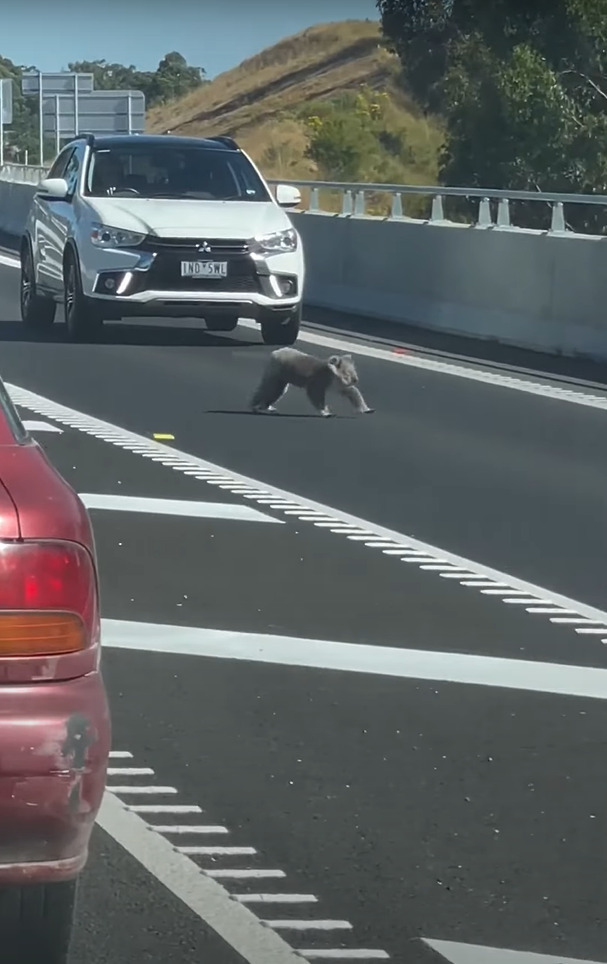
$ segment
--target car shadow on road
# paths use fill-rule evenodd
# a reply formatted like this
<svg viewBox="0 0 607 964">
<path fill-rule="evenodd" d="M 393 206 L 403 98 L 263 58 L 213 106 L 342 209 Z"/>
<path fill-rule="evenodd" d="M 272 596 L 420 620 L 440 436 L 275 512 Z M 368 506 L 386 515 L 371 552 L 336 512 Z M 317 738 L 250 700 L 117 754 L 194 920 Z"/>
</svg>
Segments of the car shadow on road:
<svg viewBox="0 0 607 964">
<path fill-rule="evenodd" d="M 177 326 L 173 325 L 106 323 L 99 335 L 93 342 L 88 342 L 83 346 L 100 345 L 119 345 L 173 347 L 198 347 L 221 348 L 251 347 L 262 345 L 261 340 L 240 337 L 233 332 L 227 333 L 208 332 L 205 328 Z M 47 332 L 31 333 L 26 331 L 20 322 L 7 321 L 0 323 L 0 342 L 62 344 L 68 342 L 66 329 L 64 323 L 56 323 Z"/>
<path fill-rule="evenodd" d="M 286 412 L 264 413 L 253 412 L 247 409 L 234 409 L 230 410 L 222 409 L 206 409 L 203 414 L 236 415 L 247 415 L 259 418 L 305 418 L 303 419 L 314 418 L 318 419 L 322 417 L 314 413 L 307 414 L 303 413 L 290 413 Z"/>
</svg>

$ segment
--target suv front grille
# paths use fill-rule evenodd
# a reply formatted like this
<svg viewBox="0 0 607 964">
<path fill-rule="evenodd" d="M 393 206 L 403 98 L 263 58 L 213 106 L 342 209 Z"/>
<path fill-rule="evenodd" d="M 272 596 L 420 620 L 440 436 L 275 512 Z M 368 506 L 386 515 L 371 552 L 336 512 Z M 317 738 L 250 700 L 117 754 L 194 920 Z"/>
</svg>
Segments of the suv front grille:
<svg viewBox="0 0 607 964">
<path fill-rule="evenodd" d="M 184 258 L 195 256 L 199 257 L 201 253 L 200 246 L 206 244 L 212 250 L 203 252 L 207 255 L 241 255 L 249 253 L 249 244 L 246 240 L 238 239 L 225 239 L 201 238 L 197 239 L 183 238 L 172 238 L 148 236 L 140 249 L 161 253 L 166 251 L 177 252 L 184 255 Z"/>
</svg>

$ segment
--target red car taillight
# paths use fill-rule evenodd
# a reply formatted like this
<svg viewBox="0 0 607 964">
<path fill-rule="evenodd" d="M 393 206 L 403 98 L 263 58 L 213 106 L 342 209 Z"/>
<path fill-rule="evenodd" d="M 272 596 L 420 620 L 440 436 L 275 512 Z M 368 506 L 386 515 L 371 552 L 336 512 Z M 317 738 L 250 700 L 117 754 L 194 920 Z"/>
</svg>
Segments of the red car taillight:
<svg viewBox="0 0 607 964">
<path fill-rule="evenodd" d="M 55 541 L 0 543 L 0 657 L 49 656 L 75 653 L 88 647 L 99 639 L 99 618 L 97 580 L 93 562 L 89 553 L 84 547 L 74 543 Z"/>
</svg>

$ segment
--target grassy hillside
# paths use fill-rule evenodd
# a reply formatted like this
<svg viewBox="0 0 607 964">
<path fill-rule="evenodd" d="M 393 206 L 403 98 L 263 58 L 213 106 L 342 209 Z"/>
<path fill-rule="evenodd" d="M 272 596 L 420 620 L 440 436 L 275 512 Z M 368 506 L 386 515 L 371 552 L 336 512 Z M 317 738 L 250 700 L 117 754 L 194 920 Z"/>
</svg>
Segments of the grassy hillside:
<svg viewBox="0 0 607 964">
<path fill-rule="evenodd" d="M 381 116 L 373 114 L 373 143 L 366 139 L 366 156 L 359 174 L 379 180 L 413 183 L 437 183 L 437 155 L 443 138 L 438 122 L 424 117 L 398 86 L 398 60 L 381 46 L 379 24 L 366 21 L 347 21 L 314 27 L 285 39 L 176 102 L 149 111 L 148 130 L 196 136 L 224 133 L 234 136 L 261 167 L 267 177 L 286 178 L 355 179 L 338 175 L 345 169 L 333 160 L 331 150 L 310 150 L 320 118 L 333 133 L 337 128 L 340 150 L 354 149 L 361 140 L 355 128 L 348 130 L 361 91 L 381 96 Z"/>
</svg>

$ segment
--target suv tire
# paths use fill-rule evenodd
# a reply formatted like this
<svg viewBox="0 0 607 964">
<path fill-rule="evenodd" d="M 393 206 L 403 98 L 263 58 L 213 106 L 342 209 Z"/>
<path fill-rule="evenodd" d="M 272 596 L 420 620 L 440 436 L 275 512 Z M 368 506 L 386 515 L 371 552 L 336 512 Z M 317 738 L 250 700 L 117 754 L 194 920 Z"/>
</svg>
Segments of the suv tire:
<svg viewBox="0 0 607 964">
<path fill-rule="evenodd" d="M 101 331 L 103 321 L 98 307 L 93 300 L 85 297 L 82 291 L 82 284 L 77 255 L 71 250 L 66 253 L 64 267 L 64 301 L 65 321 L 69 340 L 76 342 L 87 342 L 94 341 Z"/>
<path fill-rule="evenodd" d="M 29 242 L 25 242 L 22 246 L 20 260 L 21 264 L 20 283 L 20 307 L 22 323 L 30 330 L 39 332 L 49 330 L 55 321 L 56 309 L 56 304 L 52 298 L 40 296 L 36 290 L 35 274 L 31 249 Z"/>
<path fill-rule="evenodd" d="M 50 884 L 33 884 L 0 887 L 0 931 L 2 935 L 2 964 L 67 964 L 76 897 L 77 880 Z"/>
<path fill-rule="evenodd" d="M 287 321 L 283 321 L 277 320 L 273 314 L 261 315 L 260 320 L 262 340 L 266 345 L 283 346 L 293 345 L 296 341 L 299 334 L 301 319 L 301 307 L 298 307 Z"/>
</svg>

